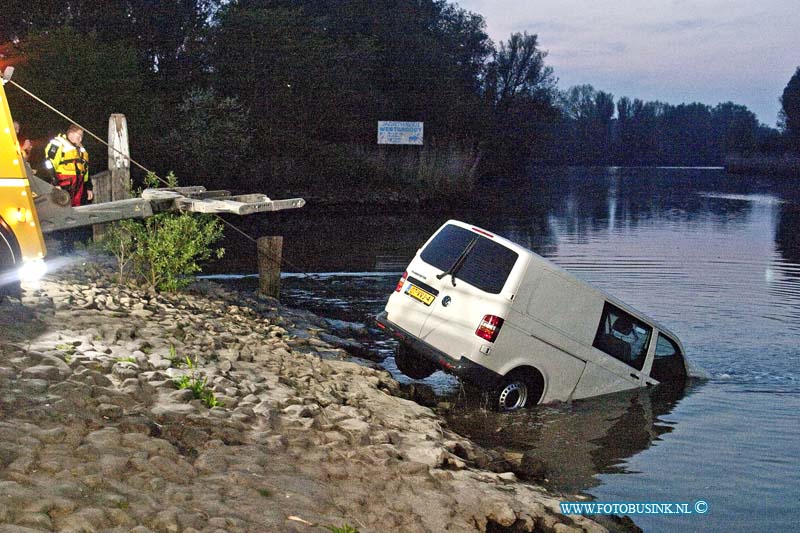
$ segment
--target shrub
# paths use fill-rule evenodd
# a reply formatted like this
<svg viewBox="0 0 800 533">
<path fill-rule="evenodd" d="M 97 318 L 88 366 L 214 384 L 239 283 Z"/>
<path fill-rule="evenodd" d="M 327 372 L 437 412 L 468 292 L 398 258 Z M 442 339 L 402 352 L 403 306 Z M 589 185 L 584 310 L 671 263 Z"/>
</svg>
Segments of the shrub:
<svg viewBox="0 0 800 533">
<path fill-rule="evenodd" d="M 129 281 L 159 290 L 173 292 L 191 283 L 194 274 L 202 270 L 198 264 L 214 257 L 221 258 L 225 250 L 221 248 L 214 249 L 213 245 L 222 237 L 223 225 L 218 219 L 210 215 L 199 215 L 187 213 L 160 213 L 143 221 L 127 220 L 113 224 L 103 240 L 102 248 L 114 255 L 117 260 L 119 283 Z M 150 173 L 145 183 L 149 185 L 157 185 L 157 178 Z M 167 178 L 169 185 L 175 186 L 176 180 L 171 173 Z"/>
</svg>

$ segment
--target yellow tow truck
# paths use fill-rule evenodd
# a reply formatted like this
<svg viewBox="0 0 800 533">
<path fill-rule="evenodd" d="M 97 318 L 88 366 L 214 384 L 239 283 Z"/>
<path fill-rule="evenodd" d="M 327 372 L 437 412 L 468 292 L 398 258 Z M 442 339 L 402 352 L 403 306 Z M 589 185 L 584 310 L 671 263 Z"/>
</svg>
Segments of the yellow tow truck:
<svg viewBox="0 0 800 533">
<path fill-rule="evenodd" d="M 231 213 L 242 215 L 302 207 L 306 202 L 301 198 L 273 200 L 262 194 L 233 196 L 227 191 L 209 191 L 200 186 L 165 189 L 147 189 L 137 198 L 76 207 L 70 206 L 69 196 L 66 192 L 37 177 L 22 156 L 4 87 L 13 73 L 13 68 L 9 67 L 3 73 L 0 85 L 0 297 L 5 286 L 18 284 L 21 278 L 34 278 L 46 272 L 46 251 L 44 234 L 53 231 L 127 219 L 146 218 L 154 214 L 169 211 L 184 211 L 208 213 Z"/>
</svg>

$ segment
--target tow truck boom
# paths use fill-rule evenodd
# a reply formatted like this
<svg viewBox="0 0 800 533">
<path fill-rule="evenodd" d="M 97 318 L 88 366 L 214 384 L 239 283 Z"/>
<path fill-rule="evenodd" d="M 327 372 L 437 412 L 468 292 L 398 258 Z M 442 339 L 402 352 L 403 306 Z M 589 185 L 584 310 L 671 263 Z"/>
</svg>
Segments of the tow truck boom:
<svg viewBox="0 0 800 533">
<path fill-rule="evenodd" d="M 159 213 L 173 211 L 207 213 L 229 213 L 244 215 L 303 207 L 306 201 L 301 198 L 274 200 L 262 194 L 252 194 L 232 196 L 228 190 L 210 191 L 201 186 L 180 187 L 163 189 L 147 189 L 143 191 L 141 197 L 76 207 L 71 207 L 68 193 L 38 178 L 28 171 L 28 179 L 32 190 L 42 232 L 47 233 L 58 230 L 128 219 L 144 219 Z"/>
</svg>

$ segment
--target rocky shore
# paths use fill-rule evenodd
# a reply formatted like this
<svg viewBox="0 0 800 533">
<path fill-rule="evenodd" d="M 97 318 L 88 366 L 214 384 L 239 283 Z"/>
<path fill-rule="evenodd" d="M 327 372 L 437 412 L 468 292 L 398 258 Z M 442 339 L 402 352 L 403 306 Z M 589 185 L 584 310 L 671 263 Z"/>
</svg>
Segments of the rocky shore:
<svg viewBox="0 0 800 533">
<path fill-rule="evenodd" d="M 1 304 L 0 308 L 0 531 L 333 531 L 346 526 L 365 532 L 516 531 L 606 531 L 605 527 L 583 517 L 562 515 L 557 511 L 560 498 L 516 479 L 511 472 L 493 472 L 491 454 L 451 431 L 432 410 L 402 397 L 399 384 L 385 371 L 350 362 L 348 353 L 330 344 L 331 338 L 310 314 L 285 308 L 275 301 L 241 297 L 212 284 L 199 284 L 186 294 L 166 295 L 113 286 L 108 269 L 88 262 L 46 278 L 38 288 L 26 288 L 21 301 Z"/>
</svg>

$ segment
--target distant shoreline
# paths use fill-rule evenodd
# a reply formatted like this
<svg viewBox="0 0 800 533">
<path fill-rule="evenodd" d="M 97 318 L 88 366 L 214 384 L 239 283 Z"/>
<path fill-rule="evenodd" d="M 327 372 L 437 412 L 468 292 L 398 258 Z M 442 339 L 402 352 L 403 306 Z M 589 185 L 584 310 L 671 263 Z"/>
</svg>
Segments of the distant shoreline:
<svg viewBox="0 0 800 533">
<path fill-rule="evenodd" d="M 791 177 L 795 178 L 800 177 L 800 156 L 765 156 L 763 155 L 746 157 L 730 156 L 725 159 L 725 167 L 727 172 L 733 174 L 752 174 L 768 176 L 787 177 Z"/>
</svg>

